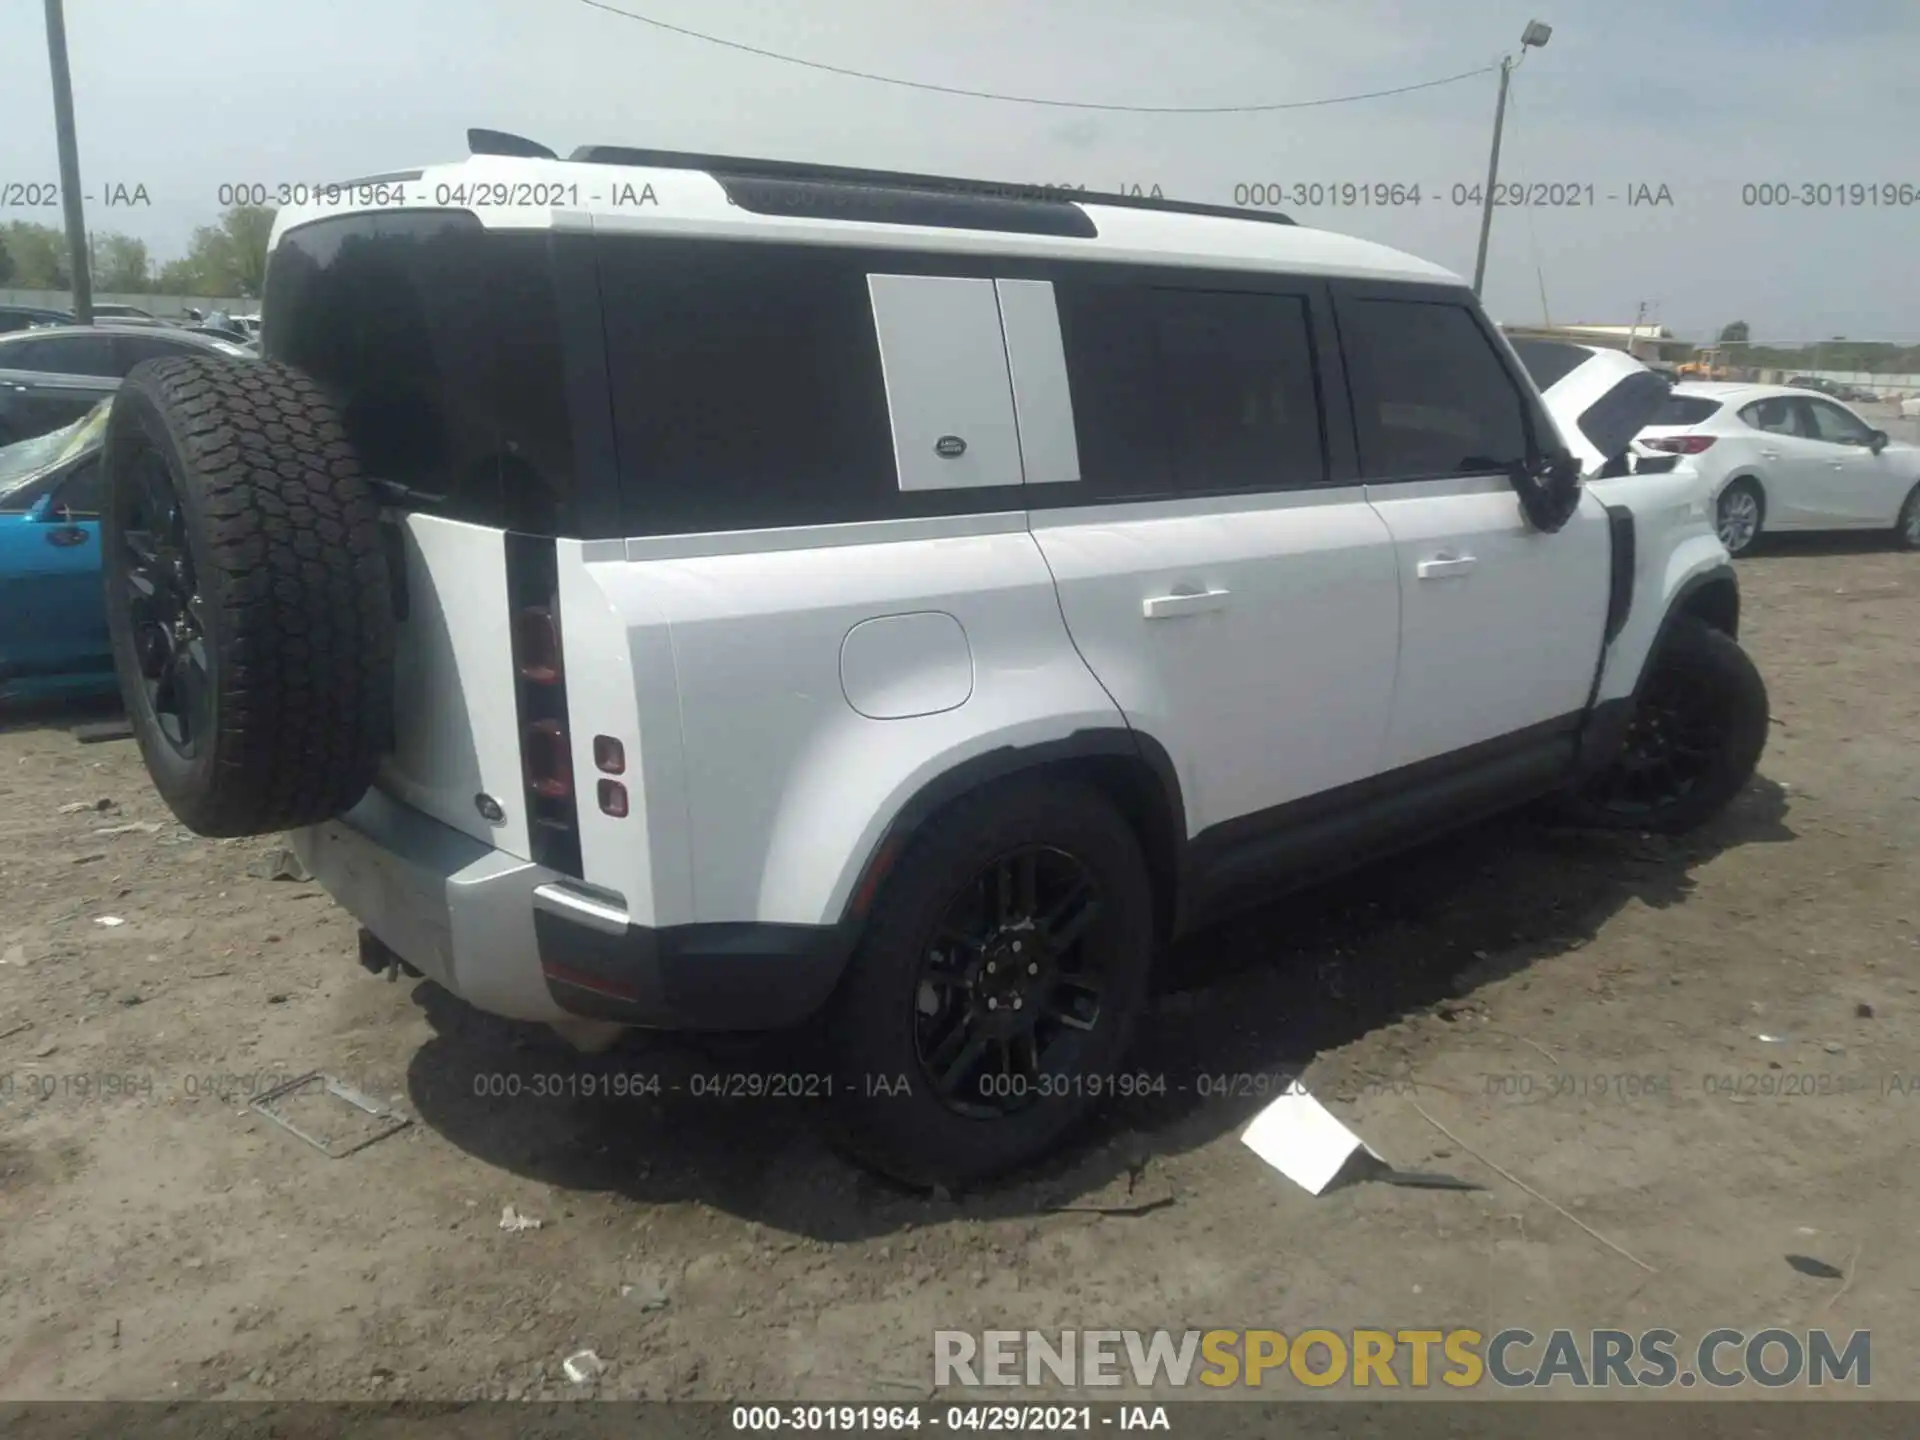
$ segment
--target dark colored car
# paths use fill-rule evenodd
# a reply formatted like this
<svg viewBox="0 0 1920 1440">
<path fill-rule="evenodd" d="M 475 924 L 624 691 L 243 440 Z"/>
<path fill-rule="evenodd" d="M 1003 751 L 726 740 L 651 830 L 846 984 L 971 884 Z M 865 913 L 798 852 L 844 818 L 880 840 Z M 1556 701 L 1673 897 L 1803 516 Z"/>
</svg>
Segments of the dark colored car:
<svg viewBox="0 0 1920 1440">
<path fill-rule="evenodd" d="M 142 360 L 174 355 L 215 354 L 233 358 L 252 358 L 254 353 L 228 340 L 173 328 L 65 326 L 0 335 L 0 445 L 46 433 L 83 416 L 100 400 L 112 396 L 129 370 Z"/>
<path fill-rule="evenodd" d="M 59 325 L 72 325 L 74 318 L 71 312 L 32 306 L 0 305 L 0 334 L 10 333 L 36 326 Z"/>
<path fill-rule="evenodd" d="M 151 319 L 155 318 L 150 311 L 135 306 L 112 303 L 96 304 L 92 307 L 95 318 L 128 318 Z"/>
</svg>

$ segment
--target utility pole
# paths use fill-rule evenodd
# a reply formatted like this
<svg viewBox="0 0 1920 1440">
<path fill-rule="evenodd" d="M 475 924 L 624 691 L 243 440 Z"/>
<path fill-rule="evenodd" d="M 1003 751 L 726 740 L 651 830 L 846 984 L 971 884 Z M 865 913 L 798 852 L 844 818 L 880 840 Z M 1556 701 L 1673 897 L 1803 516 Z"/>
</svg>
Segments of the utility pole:
<svg viewBox="0 0 1920 1440">
<path fill-rule="evenodd" d="M 1476 296 L 1481 295 L 1493 216 L 1504 118 L 1511 73 L 1529 48 L 1545 47 L 1552 33 L 1551 27 L 1538 21 L 1529 21 L 1523 32 L 1519 59 L 1503 55 L 1500 66 L 1500 78 L 1488 173 L 1472 287 Z"/>
<path fill-rule="evenodd" d="M 94 323 L 89 250 L 82 196 L 62 0 L 45 0 L 47 36 L 55 112 L 60 178 L 70 261 L 75 319 L 81 325 Z"/>
</svg>

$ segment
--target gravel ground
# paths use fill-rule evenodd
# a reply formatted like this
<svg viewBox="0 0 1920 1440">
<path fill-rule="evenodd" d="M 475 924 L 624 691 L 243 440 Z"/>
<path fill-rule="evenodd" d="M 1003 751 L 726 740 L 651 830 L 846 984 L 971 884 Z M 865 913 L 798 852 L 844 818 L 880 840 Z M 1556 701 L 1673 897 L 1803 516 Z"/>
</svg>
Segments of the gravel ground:
<svg viewBox="0 0 1920 1440">
<path fill-rule="evenodd" d="M 0 728 L 0 1088 L 0 1398 L 674 1397 L 911 1399 L 929 1394 L 934 1328 L 1504 1325 L 1872 1329 L 1876 1395 L 1915 1396 L 1916 1205 L 1908 1185 L 1920 1123 L 1920 751 L 1920 560 L 1870 543 L 1771 547 L 1742 566 L 1749 643 L 1771 684 L 1777 718 L 1760 779 L 1712 829 L 1681 842 L 1565 834 L 1524 818 L 1503 820 L 1198 938 L 1172 957 L 1132 1069 L 1165 1077 L 1167 1094 L 1114 1104 L 1058 1164 L 977 1195 L 923 1197 L 881 1184 L 833 1155 L 802 1102 L 692 1099 L 692 1075 L 782 1063 L 777 1049 L 715 1053 L 652 1039 L 585 1061 L 539 1030 L 492 1021 L 423 983 L 383 984 L 355 966 L 355 927 L 316 886 L 252 875 L 272 841 L 204 842 L 181 831 L 147 785 L 132 743 L 76 744 L 70 714 L 13 717 Z M 1275 1075 L 1300 1064 L 1321 1096 L 1393 1163 L 1476 1181 L 1470 1192 L 1358 1184 L 1310 1198 L 1237 1142 Z M 320 1069 L 399 1107 L 414 1123 L 346 1158 L 329 1159 L 245 1108 L 270 1083 Z M 663 1095 L 585 1100 L 569 1093 L 583 1074 L 662 1077 Z M 562 1375 L 561 1358 L 589 1346 L 608 1368 L 585 1392 Z M 541 1223 L 503 1231 L 504 1206 Z"/>
</svg>

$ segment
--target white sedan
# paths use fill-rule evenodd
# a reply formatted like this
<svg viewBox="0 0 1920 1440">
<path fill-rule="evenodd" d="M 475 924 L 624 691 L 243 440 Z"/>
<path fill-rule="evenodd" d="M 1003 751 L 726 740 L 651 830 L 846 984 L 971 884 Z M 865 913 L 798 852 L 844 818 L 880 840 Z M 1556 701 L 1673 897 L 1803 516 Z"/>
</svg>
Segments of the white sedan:
<svg viewBox="0 0 1920 1440">
<path fill-rule="evenodd" d="M 1730 383 L 1686 382 L 1675 386 L 1665 405 L 1637 438 L 1645 446 L 1687 456 L 1713 486 L 1719 535 L 1731 554 L 1745 552 L 1763 532 L 1890 529 L 1903 547 L 1920 550 L 1920 447 L 1892 440 L 1844 404 L 1809 390 L 1780 386 Z"/>
</svg>

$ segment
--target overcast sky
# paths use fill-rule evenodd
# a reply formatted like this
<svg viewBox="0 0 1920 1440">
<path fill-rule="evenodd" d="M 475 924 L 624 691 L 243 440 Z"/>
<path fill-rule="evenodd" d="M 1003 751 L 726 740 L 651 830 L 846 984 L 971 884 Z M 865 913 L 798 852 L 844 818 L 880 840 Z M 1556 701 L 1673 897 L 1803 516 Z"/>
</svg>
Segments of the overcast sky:
<svg viewBox="0 0 1920 1440">
<path fill-rule="evenodd" d="M 1758 338 L 1920 339 L 1920 208 L 1750 207 L 1741 189 L 1758 183 L 1920 182 L 1920 7 L 1911 0 L 1331 0 L 1325 4 L 1208 0 L 607 0 L 671 23 L 837 65 L 940 84 L 1100 103 L 1207 106 L 1306 100 L 1417 83 L 1493 63 L 1534 14 L 1555 26 L 1551 43 L 1515 75 L 1501 167 L 1502 179 L 1593 187 L 1596 208 L 1503 208 L 1495 219 L 1486 297 L 1497 319 L 1516 321 L 1554 321 L 1632 322 L 1638 305 L 1685 337 L 1745 318 Z M 88 224 L 140 235 L 160 261 L 181 252 L 193 228 L 216 217 L 220 184 L 325 181 L 462 155 L 468 125 L 514 130 L 564 152 L 581 142 L 621 143 L 1105 188 L 1159 184 L 1168 195 L 1234 204 L 1238 185 L 1386 181 L 1421 185 L 1422 204 L 1379 209 L 1285 207 L 1299 221 L 1377 238 L 1469 274 L 1478 210 L 1453 204 L 1452 187 L 1483 181 L 1497 81 L 1493 74 L 1398 97 L 1276 113 L 1218 116 L 1107 114 L 934 95 L 812 71 L 690 40 L 566 0 L 65 0 Z M 55 181 L 57 164 L 40 3 L 0 6 L 0 183 Z M 104 187 L 140 184 L 150 207 L 103 207 Z M 1671 205 L 1631 207 L 1625 196 L 1637 185 L 1669 188 Z M 59 223 L 59 211 L 13 208 L 0 215 Z"/>
</svg>

